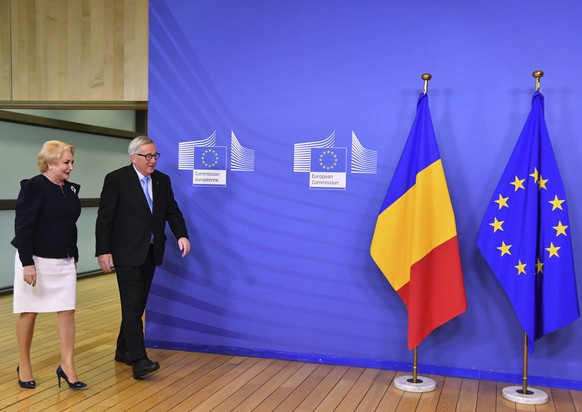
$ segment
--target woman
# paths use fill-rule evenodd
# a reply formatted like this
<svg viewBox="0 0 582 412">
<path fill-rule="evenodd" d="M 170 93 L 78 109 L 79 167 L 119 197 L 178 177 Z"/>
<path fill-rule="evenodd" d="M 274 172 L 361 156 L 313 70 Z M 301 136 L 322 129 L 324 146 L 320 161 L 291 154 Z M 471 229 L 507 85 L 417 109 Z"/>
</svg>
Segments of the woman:
<svg viewBox="0 0 582 412">
<path fill-rule="evenodd" d="M 61 351 L 61 362 L 56 372 L 60 388 L 61 377 L 67 382 L 70 388 L 81 388 L 87 385 L 78 380 L 74 364 L 74 342 L 75 330 L 74 315 L 76 303 L 76 265 L 78 258 L 76 222 L 80 214 L 79 185 L 68 182 L 69 176 L 73 169 L 75 148 L 71 145 L 57 140 L 52 140 L 44 143 L 37 160 L 38 167 L 41 173 L 33 178 L 21 181 L 21 189 L 16 203 L 15 236 L 11 243 L 16 247 L 13 309 L 15 313 L 19 313 L 16 329 L 17 339 L 19 348 L 18 383 L 24 389 L 35 389 L 36 383 L 33 377 L 30 353 L 36 317 L 39 312 L 57 312 L 57 322 Z"/>
</svg>

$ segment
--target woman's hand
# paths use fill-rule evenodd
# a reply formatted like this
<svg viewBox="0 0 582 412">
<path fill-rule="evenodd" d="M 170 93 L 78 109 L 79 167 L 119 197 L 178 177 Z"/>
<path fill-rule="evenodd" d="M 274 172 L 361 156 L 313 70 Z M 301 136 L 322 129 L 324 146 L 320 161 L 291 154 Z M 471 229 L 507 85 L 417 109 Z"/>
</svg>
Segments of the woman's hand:
<svg viewBox="0 0 582 412">
<path fill-rule="evenodd" d="M 36 285 L 37 278 L 36 269 L 35 265 L 29 265 L 23 267 L 23 280 L 28 284 L 32 286 Z"/>
</svg>

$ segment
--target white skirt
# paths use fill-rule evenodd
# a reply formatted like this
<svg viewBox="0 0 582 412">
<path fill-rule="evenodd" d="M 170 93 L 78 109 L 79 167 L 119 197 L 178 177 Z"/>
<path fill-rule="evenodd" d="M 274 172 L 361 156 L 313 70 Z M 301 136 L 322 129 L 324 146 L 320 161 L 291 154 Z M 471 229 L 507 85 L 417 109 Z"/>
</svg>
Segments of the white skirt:
<svg viewBox="0 0 582 412">
<path fill-rule="evenodd" d="M 76 309 L 76 288 L 77 274 L 74 258 L 52 259 L 33 256 L 36 268 L 37 280 L 34 287 L 26 283 L 23 278 L 23 267 L 17 251 L 15 258 L 15 273 L 13 293 L 13 313 L 32 312 L 36 313 L 72 310 Z"/>
</svg>

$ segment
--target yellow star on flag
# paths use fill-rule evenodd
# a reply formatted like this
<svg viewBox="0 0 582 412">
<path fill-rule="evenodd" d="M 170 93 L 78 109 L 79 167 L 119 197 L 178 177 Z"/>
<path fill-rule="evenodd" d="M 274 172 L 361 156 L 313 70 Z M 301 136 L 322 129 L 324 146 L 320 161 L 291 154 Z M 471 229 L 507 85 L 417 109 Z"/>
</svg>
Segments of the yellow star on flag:
<svg viewBox="0 0 582 412">
<path fill-rule="evenodd" d="M 559 257 L 558 252 L 558 251 L 561 247 L 554 246 L 552 241 L 549 248 L 545 248 L 549 253 L 549 257 L 555 256 Z"/>
<path fill-rule="evenodd" d="M 511 254 L 509 250 L 512 246 L 513 245 L 506 245 L 503 240 L 502 243 L 502 245 L 496 248 L 501 251 L 501 256 L 503 256 L 506 254 L 512 255 Z"/>
<path fill-rule="evenodd" d="M 509 197 L 505 197 L 504 199 L 500 193 L 499 195 L 499 199 L 494 201 L 496 203 L 498 203 L 500 209 L 503 207 L 509 207 L 507 203 Z"/>
<path fill-rule="evenodd" d="M 521 188 L 525 190 L 523 183 L 526 180 L 524 179 L 518 179 L 517 175 L 516 177 L 515 175 L 515 180 L 509 184 L 515 185 L 514 186 L 516 191 Z"/>
<path fill-rule="evenodd" d="M 559 221 L 558 226 L 551 227 L 556 230 L 556 237 L 562 234 L 567 237 L 566 230 L 569 226 L 567 225 L 562 225 L 561 221 Z"/>
<path fill-rule="evenodd" d="M 552 204 L 552 211 L 554 211 L 556 209 L 564 210 L 562 208 L 562 203 L 565 202 L 565 198 L 564 200 L 561 200 L 555 195 L 554 199 L 548 202 Z"/>
<path fill-rule="evenodd" d="M 525 268 L 526 266 L 526 264 L 522 263 L 520 259 L 518 265 L 514 266 L 518 271 L 518 275 L 522 274 L 520 273 L 526 274 Z"/>
<path fill-rule="evenodd" d="M 499 221 L 495 216 L 494 218 L 494 222 L 490 223 L 491 226 L 493 226 L 494 232 L 494 233 L 498 230 L 504 231 L 502 226 L 504 222 L 505 221 Z"/>
<path fill-rule="evenodd" d="M 537 259 L 536 268 L 536 273 L 543 273 L 543 267 L 544 263 L 539 260 L 539 258 Z"/>
<path fill-rule="evenodd" d="M 528 176 L 531 176 L 533 178 L 535 183 L 537 183 L 538 179 L 538 172 L 537 168 L 534 168 L 534 172 Z"/>
<path fill-rule="evenodd" d="M 546 183 L 547 183 L 549 179 L 542 179 L 544 178 L 540 175 L 538 180 L 539 190 L 543 189 L 542 188 L 547 190 Z"/>
</svg>

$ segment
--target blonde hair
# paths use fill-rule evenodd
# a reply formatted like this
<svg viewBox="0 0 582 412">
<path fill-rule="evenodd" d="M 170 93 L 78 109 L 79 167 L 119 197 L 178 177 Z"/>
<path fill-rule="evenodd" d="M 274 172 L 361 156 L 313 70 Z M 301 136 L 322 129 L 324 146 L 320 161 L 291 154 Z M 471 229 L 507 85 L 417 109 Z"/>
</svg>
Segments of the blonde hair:
<svg viewBox="0 0 582 412">
<path fill-rule="evenodd" d="M 56 163 L 64 151 L 69 151 L 73 156 L 75 152 L 75 149 L 73 145 L 61 141 L 55 140 L 45 141 L 41 150 L 38 155 L 37 160 L 37 165 L 40 172 L 43 173 L 47 171 L 49 167 L 49 164 L 53 164 Z"/>
</svg>

